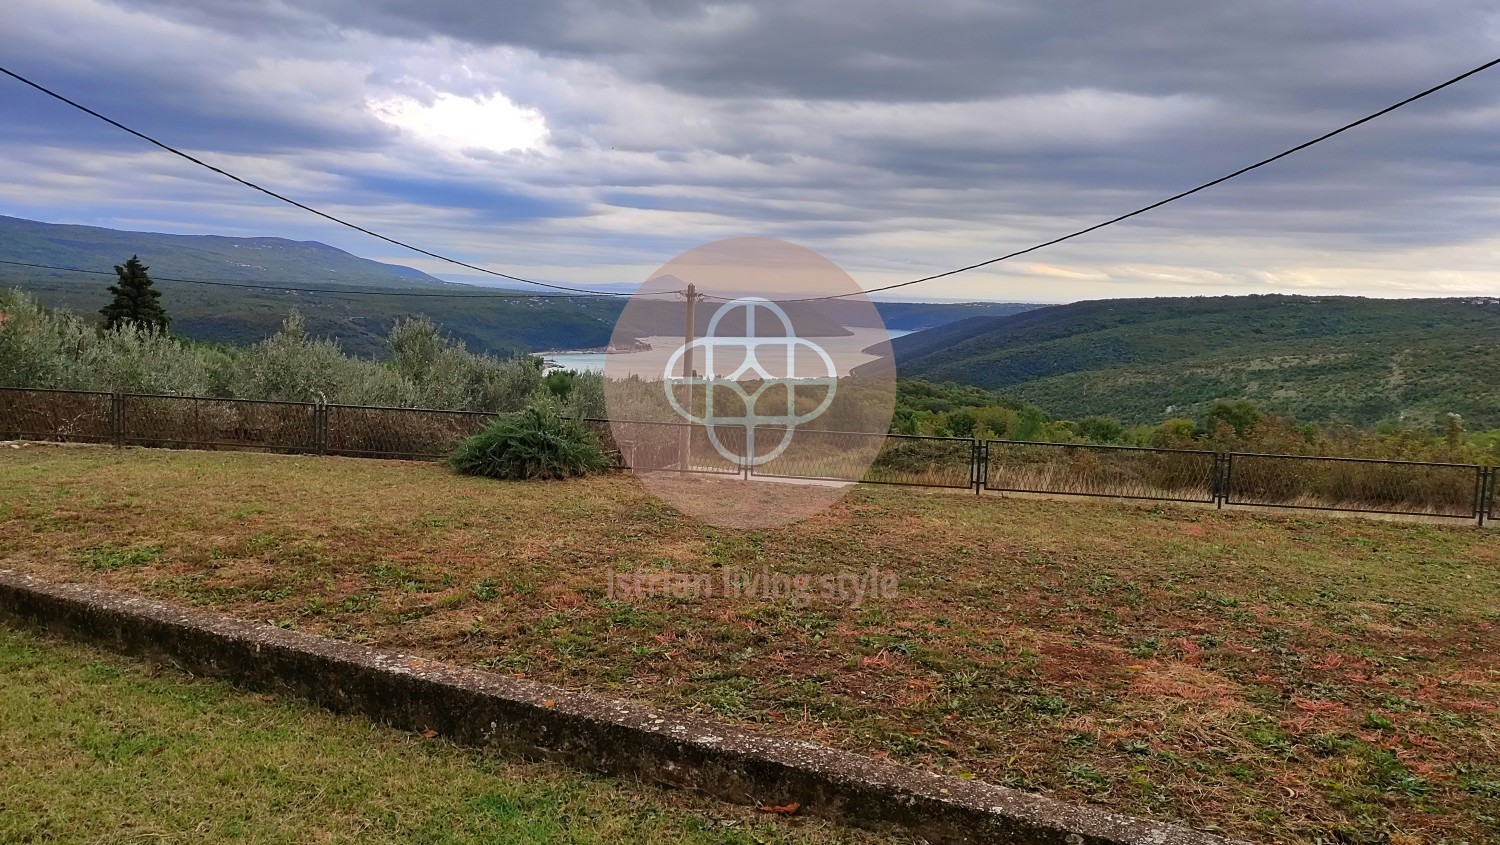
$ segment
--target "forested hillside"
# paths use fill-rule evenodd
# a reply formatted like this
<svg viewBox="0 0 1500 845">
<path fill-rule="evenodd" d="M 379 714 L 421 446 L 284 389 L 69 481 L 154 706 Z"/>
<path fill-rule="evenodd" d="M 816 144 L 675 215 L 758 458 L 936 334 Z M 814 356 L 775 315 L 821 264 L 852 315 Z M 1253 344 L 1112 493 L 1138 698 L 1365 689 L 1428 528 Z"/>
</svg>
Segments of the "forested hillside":
<svg viewBox="0 0 1500 845">
<path fill-rule="evenodd" d="M 901 375 L 1001 390 L 1066 418 L 1109 415 L 1127 424 L 1153 423 L 1172 416 L 1199 417 L 1215 401 L 1249 399 L 1264 408 L 1303 420 L 1340 419 L 1360 425 L 1396 419 L 1416 425 L 1435 425 L 1449 412 L 1461 414 L 1474 428 L 1500 427 L 1500 299 L 1379 300 L 1349 297 L 1266 296 L 1101 300 L 1039 309 L 1012 316 L 972 318 L 901 338 L 893 342 Z"/>
</svg>

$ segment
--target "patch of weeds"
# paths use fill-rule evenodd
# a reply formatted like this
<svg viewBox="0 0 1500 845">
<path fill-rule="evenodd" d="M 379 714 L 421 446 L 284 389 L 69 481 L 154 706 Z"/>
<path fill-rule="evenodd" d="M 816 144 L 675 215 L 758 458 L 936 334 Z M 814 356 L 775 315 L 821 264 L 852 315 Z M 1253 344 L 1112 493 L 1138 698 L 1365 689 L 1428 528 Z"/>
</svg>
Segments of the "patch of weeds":
<svg viewBox="0 0 1500 845">
<path fill-rule="evenodd" d="M 593 643 L 590 639 L 572 631 L 569 631 L 561 635 L 553 638 L 550 643 L 553 651 L 560 656 L 569 657 L 586 653 Z"/>
<path fill-rule="evenodd" d="M 818 612 L 808 612 L 798 614 L 793 623 L 816 639 L 822 639 L 828 630 L 833 627 L 834 620 L 825 614 Z"/>
<path fill-rule="evenodd" d="M 1352 741 L 1340 735 L 1331 733 L 1320 733 L 1315 735 L 1308 740 L 1308 746 L 1318 755 L 1328 757 L 1339 755 L 1349 750 L 1353 745 Z"/>
<path fill-rule="evenodd" d="M 1381 700 L 1381 707 L 1389 711 L 1399 713 L 1421 709 L 1421 704 L 1411 699 L 1398 696 L 1387 696 Z"/>
<path fill-rule="evenodd" d="M 1054 695 L 1043 695 L 1041 696 L 1033 696 L 1027 699 L 1025 705 L 1028 710 L 1036 714 L 1044 716 L 1060 716 L 1067 712 L 1068 707 L 1066 701 L 1063 697 Z"/>
<path fill-rule="evenodd" d="M 988 686 L 988 682 L 982 672 L 977 670 L 956 671 L 945 680 L 945 686 L 950 690 L 956 693 L 970 693 Z"/>
<path fill-rule="evenodd" d="M 1089 595 L 1096 597 L 1106 596 L 1114 590 L 1115 586 L 1115 579 L 1113 575 L 1107 574 L 1097 574 L 1091 580 L 1086 590 Z"/>
<path fill-rule="evenodd" d="M 1370 712 L 1366 714 L 1361 723 L 1364 727 L 1379 730 L 1390 730 L 1394 725 L 1392 720 L 1376 712 Z"/>
<path fill-rule="evenodd" d="M 1432 786 L 1427 780 L 1411 773 L 1399 760 L 1393 751 L 1368 747 L 1365 756 L 1367 781 L 1369 785 L 1384 792 L 1400 794 L 1415 798 L 1427 796 L 1432 792 Z"/>
<path fill-rule="evenodd" d="M 873 634 L 860 635 L 857 641 L 860 645 L 870 649 L 872 654 L 883 651 L 910 657 L 914 654 L 918 647 L 912 640 L 903 635 Z"/>
<path fill-rule="evenodd" d="M 261 601 L 266 602 L 272 602 L 281 601 L 291 597 L 295 594 L 295 587 L 292 585 L 286 585 L 279 588 L 262 590 L 256 597 Z"/>
<path fill-rule="evenodd" d="M 500 594 L 500 587 L 497 581 L 493 579 L 484 579 L 475 583 L 473 587 L 470 589 L 470 593 L 476 600 L 484 602 L 490 602 L 496 599 Z"/>
<path fill-rule="evenodd" d="M 79 556 L 80 563 L 87 568 L 97 571 L 109 571 L 129 567 L 142 566 L 161 562 L 163 550 L 160 546 L 119 547 L 115 546 L 97 546 L 85 550 Z"/>
<path fill-rule="evenodd" d="M 348 596 L 337 606 L 341 612 L 356 614 L 370 610 L 376 604 L 376 595 L 373 591 Z"/>
<path fill-rule="evenodd" d="M 1132 647 L 1131 654 L 1138 658 L 1149 658 L 1154 656 L 1161 650 L 1161 646 L 1158 640 L 1154 638 L 1146 638 Z"/>
<path fill-rule="evenodd" d="M 511 673 L 521 672 L 532 666 L 535 661 L 532 656 L 520 653 L 509 653 L 485 658 L 476 661 L 475 665 L 480 668 Z"/>
<path fill-rule="evenodd" d="M 1500 774 L 1488 773 L 1461 763 L 1458 767 L 1458 776 L 1457 781 L 1459 788 L 1472 795 L 1491 800 L 1500 800 Z"/>
<path fill-rule="evenodd" d="M 394 619 L 399 623 L 408 623 L 420 620 L 430 615 L 435 612 L 435 608 L 428 606 L 421 606 L 398 613 Z"/>
<path fill-rule="evenodd" d="M 1292 744 L 1288 737 L 1276 726 L 1266 723 L 1248 725 L 1243 732 L 1244 736 L 1256 745 L 1264 749 L 1284 753 L 1290 753 L 1292 749 Z"/>
<path fill-rule="evenodd" d="M 1094 732 L 1075 732 L 1067 735 L 1064 739 L 1064 746 L 1070 748 L 1075 749 L 1090 748 L 1096 746 L 1099 738 L 1098 734 Z"/>
<path fill-rule="evenodd" d="M 753 684 L 752 678 L 737 676 L 712 683 L 703 690 L 703 699 L 720 714 L 727 717 L 738 717 L 743 715 L 750 709 L 749 704 L 750 691 Z"/>
<path fill-rule="evenodd" d="M 1105 774 L 1092 767 L 1085 764 L 1079 764 L 1068 767 L 1065 773 L 1070 782 L 1096 792 L 1108 789 L 1109 779 Z"/>
<path fill-rule="evenodd" d="M 419 578 L 404 568 L 393 564 L 378 564 L 366 570 L 374 582 L 380 586 L 393 587 L 409 592 L 430 592 L 437 586 Z"/>
</svg>

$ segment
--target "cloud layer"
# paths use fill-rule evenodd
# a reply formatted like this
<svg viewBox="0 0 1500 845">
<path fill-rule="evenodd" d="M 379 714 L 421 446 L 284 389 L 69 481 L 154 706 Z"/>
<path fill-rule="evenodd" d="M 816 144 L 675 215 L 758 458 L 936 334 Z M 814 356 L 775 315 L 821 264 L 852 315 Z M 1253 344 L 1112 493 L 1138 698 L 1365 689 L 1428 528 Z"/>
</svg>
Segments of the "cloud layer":
<svg viewBox="0 0 1500 845">
<path fill-rule="evenodd" d="M 1354 4 L 1325 2 L 986 2 L 975 0 L 700 3 L 687 0 L 568 0 L 544 4 L 461 0 L 7 0 L 0 63 L 220 165 L 385 232 L 512 273 L 577 283 L 638 281 L 685 248 L 726 236 L 781 236 L 824 253 L 869 287 L 933 273 L 1056 236 L 1229 171 L 1500 55 L 1500 17 L 1487 2 Z M 1406 295 L 1500 295 L 1500 69 L 1309 152 L 1141 219 L 1017 261 L 903 291 L 905 297 L 1059 301 L 1090 297 L 1295 291 Z M 445 269 L 249 193 L 7 80 L 0 87 L 0 214 L 129 228 L 310 238 L 441 274 Z"/>
</svg>

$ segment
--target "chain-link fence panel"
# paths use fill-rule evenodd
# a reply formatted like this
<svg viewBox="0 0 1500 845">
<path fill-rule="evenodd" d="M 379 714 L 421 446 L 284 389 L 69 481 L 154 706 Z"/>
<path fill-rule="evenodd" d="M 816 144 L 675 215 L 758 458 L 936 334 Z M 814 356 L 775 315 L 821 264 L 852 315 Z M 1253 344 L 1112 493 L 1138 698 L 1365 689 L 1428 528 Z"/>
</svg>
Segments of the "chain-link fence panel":
<svg viewBox="0 0 1500 845">
<path fill-rule="evenodd" d="M 122 444 L 149 447 L 229 450 L 240 449 L 283 452 L 315 452 L 319 449 L 316 434 L 316 406 L 312 404 L 190 397 L 124 394 L 122 400 Z"/>
<path fill-rule="evenodd" d="M 496 418 L 496 413 L 390 408 L 337 405 L 327 405 L 326 410 L 326 453 L 349 456 L 436 460 L 446 457 L 463 440 L 477 433 Z"/>
<path fill-rule="evenodd" d="M 1208 503 L 1216 502 L 1215 454 L 1203 451 L 991 440 L 986 442 L 980 479 L 985 490 Z"/>
<path fill-rule="evenodd" d="M 43 440 L 63 442 L 113 442 L 111 394 L 98 392 L 0 388 L 0 440 Z"/>
<path fill-rule="evenodd" d="M 1475 465 L 1389 461 L 1367 459 L 1291 456 L 1236 453 L 1227 455 L 1225 498 L 1226 504 L 1466 518 L 1476 517 L 1476 502 L 1481 494 L 1483 469 Z"/>
</svg>

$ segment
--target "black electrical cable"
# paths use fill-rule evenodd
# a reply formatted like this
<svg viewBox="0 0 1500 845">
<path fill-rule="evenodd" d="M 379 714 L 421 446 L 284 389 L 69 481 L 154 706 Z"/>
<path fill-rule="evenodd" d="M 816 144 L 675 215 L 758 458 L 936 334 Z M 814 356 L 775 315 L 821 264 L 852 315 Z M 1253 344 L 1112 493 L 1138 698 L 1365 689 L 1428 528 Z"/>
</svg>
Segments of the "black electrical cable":
<svg viewBox="0 0 1500 845">
<path fill-rule="evenodd" d="M 164 150 L 249 188 L 338 224 L 394 245 L 464 268 L 521 283 L 588 295 L 627 297 L 634 294 L 590 290 L 527 279 L 493 270 L 459 260 L 374 231 L 315 208 L 217 167 L 115 120 L 4 67 L 0 67 L 0 72 L 36 90 Z M 674 294 L 677 292 L 659 292 L 663 294 Z"/>
<path fill-rule="evenodd" d="M 507 293 L 473 293 L 400 290 L 371 290 L 348 288 L 293 287 L 221 280 L 188 279 L 153 275 L 152 280 L 222 287 L 255 289 L 282 292 L 326 293 L 338 295 L 430 297 L 465 299 L 536 299 L 541 298 L 574 299 L 621 295 L 613 293 L 557 294 L 513 292 Z M 0 260 L 0 264 L 68 272 L 115 277 L 115 272 L 64 267 L 35 263 L 6 260 Z"/>
<path fill-rule="evenodd" d="M 1373 113 L 1276 154 L 1217 178 L 1132 211 L 1079 230 L 1004 255 L 928 276 L 865 290 L 862 294 L 872 294 L 944 278 L 994 264 L 1070 240 L 1145 213 L 1222 183 L 1301 151 L 1419 100 L 1500 64 L 1499 57 Z M 779 300 L 786 302 L 820 301 L 858 295 L 850 293 L 801 299 Z"/>
</svg>

